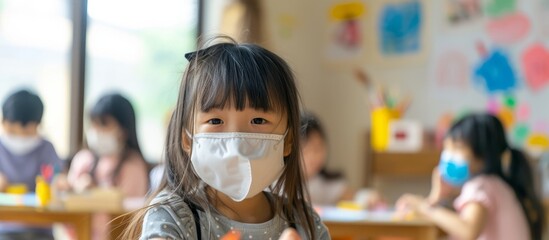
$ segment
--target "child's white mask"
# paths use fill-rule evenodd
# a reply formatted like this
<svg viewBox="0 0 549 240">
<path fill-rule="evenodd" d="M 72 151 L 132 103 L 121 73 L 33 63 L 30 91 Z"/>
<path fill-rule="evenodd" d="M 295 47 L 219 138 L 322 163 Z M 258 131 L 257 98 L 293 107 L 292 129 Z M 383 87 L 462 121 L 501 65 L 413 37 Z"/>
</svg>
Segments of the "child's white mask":
<svg viewBox="0 0 549 240">
<path fill-rule="evenodd" d="M 29 153 L 33 150 L 36 149 L 41 142 L 41 138 L 36 136 L 28 137 L 9 135 L 0 135 L 0 140 L 10 153 L 17 156 L 21 156 L 25 155 Z"/>
<path fill-rule="evenodd" d="M 89 148 L 101 157 L 104 156 L 114 155 L 120 151 L 120 147 L 117 139 L 116 134 L 108 132 L 98 131 L 94 129 L 89 129 L 87 133 L 87 141 Z"/>
<path fill-rule="evenodd" d="M 199 133 L 194 135 L 192 144 L 191 161 L 195 172 L 205 183 L 217 190 L 227 195 L 232 199 L 239 202 L 243 200 L 254 196 L 261 192 L 279 178 L 284 167 L 284 136 L 287 135 L 231 132 L 217 132 L 215 133 Z"/>
</svg>

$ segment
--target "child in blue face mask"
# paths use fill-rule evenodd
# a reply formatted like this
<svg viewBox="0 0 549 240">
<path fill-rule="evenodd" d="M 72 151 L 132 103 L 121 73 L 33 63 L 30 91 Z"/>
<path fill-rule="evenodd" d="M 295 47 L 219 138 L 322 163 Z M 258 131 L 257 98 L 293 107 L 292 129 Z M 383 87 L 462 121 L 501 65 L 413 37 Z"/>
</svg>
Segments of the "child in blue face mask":
<svg viewBox="0 0 549 240">
<path fill-rule="evenodd" d="M 42 166 L 47 165 L 59 169 L 63 166 L 52 144 L 39 135 L 38 129 L 43 113 L 44 106 L 39 97 L 35 94 L 25 90 L 21 90 L 14 93 L 5 100 L 2 107 L 2 125 L 4 132 L 0 137 L 0 191 L 3 191 L 11 185 L 25 185 L 28 191 L 33 192 L 35 188 L 36 176 L 40 175 Z M 0 239 L 53 239 L 51 231 L 51 228 L 35 228 L 18 224 L 2 223 L 0 226 Z"/>
<path fill-rule="evenodd" d="M 295 228 L 285 237 L 300 235 L 304 239 L 329 239 L 328 231 L 307 203 L 308 198 L 305 187 L 300 150 L 300 119 L 299 99 L 292 72 L 286 62 L 272 52 L 253 44 L 238 44 L 227 38 L 228 42 L 218 43 L 186 55 L 190 63 L 185 71 L 181 84 L 179 98 L 168 128 L 163 182 L 149 207 L 137 215 L 123 239 L 219 239 L 230 231 L 238 231 L 243 239 L 278 239 L 285 230 Z"/>
<path fill-rule="evenodd" d="M 402 212 L 414 211 L 431 220 L 452 237 L 459 239 L 492 239 L 505 240 L 528 239 L 538 240 L 542 238 L 544 222 L 544 211 L 540 200 L 534 190 L 532 175 L 533 173 L 525 156 L 519 151 L 510 147 L 507 143 L 502 123 L 494 116 L 487 114 L 473 114 L 465 117 L 453 125 L 449 131 L 444 143 L 444 148 L 438 168 L 435 172 L 432 192 L 429 199 L 411 195 L 404 195 L 397 203 L 397 208 Z M 453 206 L 457 212 L 431 204 L 436 202 L 450 193 L 450 188 L 460 188 L 461 192 L 454 201 Z"/>
</svg>

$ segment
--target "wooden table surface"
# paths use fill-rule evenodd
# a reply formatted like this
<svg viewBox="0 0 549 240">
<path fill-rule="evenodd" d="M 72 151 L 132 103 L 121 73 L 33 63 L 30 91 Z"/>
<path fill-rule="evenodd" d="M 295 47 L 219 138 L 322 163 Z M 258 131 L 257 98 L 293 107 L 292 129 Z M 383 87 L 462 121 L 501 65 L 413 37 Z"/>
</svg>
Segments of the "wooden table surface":
<svg viewBox="0 0 549 240">
<path fill-rule="evenodd" d="M 93 213 L 81 211 L 68 211 L 34 207 L 12 206 L 0 206 L 0 221 L 18 222 L 32 224 L 42 224 L 65 223 L 74 225 L 76 229 L 78 240 L 87 240 L 91 239 L 91 217 Z"/>
<path fill-rule="evenodd" d="M 334 238 L 346 237 L 359 238 L 393 237 L 405 237 L 416 240 L 436 240 L 442 233 L 437 226 L 432 223 L 425 221 L 375 221 L 365 220 L 363 221 L 324 221 L 333 239 Z"/>
</svg>

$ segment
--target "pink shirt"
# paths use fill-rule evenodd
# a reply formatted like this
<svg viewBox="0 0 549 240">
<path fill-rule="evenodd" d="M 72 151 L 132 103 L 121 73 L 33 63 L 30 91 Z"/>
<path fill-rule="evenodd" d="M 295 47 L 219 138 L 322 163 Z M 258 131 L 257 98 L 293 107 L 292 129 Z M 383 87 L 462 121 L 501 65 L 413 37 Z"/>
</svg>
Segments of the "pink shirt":
<svg viewBox="0 0 549 240">
<path fill-rule="evenodd" d="M 100 158 L 95 171 L 95 177 L 98 187 L 116 187 L 122 192 L 124 196 L 133 198 L 138 197 L 144 197 L 148 190 L 148 172 L 146 163 L 140 159 L 140 155 L 136 153 L 130 153 L 129 157 L 123 165 L 120 170 L 119 176 L 113 182 L 112 175 L 120 159 L 113 157 L 104 157 Z M 93 166 L 94 158 L 93 154 L 88 150 L 80 150 L 74 157 L 67 176 L 69 183 L 75 183 L 77 179 L 85 174 L 89 174 Z M 94 215 L 92 220 L 93 234 L 92 239 L 99 240 L 108 239 L 109 229 L 107 225 L 111 218 L 109 214 L 103 214 L 99 213 Z"/>
<path fill-rule="evenodd" d="M 120 159 L 113 157 L 104 157 L 100 158 L 95 171 L 95 178 L 99 187 L 116 187 L 121 190 L 125 197 L 144 197 L 148 190 L 148 172 L 146 163 L 140 159 L 141 157 L 136 153 L 130 153 L 129 159 L 125 162 L 120 170 L 118 178 L 113 183 L 112 176 L 114 171 Z M 80 177 L 85 174 L 89 174 L 93 166 L 94 156 L 89 150 L 81 150 L 74 156 L 68 175 L 68 179 L 69 183 L 74 183 Z"/>
<path fill-rule="evenodd" d="M 488 213 L 486 225 L 477 240 L 507 240 L 530 239 L 530 235 L 528 223 L 524 212 L 511 187 L 505 183 L 502 179 L 496 176 L 482 175 L 469 180 L 463 187 L 461 194 L 454 202 L 454 206 L 458 213 L 469 203 L 474 202 L 479 203 L 486 208 Z"/>
</svg>

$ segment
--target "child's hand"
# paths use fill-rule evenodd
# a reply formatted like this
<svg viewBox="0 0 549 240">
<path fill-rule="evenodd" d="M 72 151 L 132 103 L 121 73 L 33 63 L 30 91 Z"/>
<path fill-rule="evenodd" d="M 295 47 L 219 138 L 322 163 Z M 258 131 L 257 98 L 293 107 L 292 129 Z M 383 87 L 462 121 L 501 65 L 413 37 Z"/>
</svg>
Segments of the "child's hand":
<svg viewBox="0 0 549 240">
<path fill-rule="evenodd" d="M 279 239 L 280 240 L 301 240 L 301 238 L 295 229 L 292 228 L 288 228 L 285 230 L 284 231 Z"/>
<path fill-rule="evenodd" d="M 62 192 L 69 191 L 70 189 L 71 188 L 67 178 L 66 174 L 58 174 L 58 175 L 54 177 L 53 184 L 54 185 L 56 190 Z"/>
<path fill-rule="evenodd" d="M 0 174 L 0 192 L 4 192 L 9 185 L 9 182 L 6 176 L 1 173 Z"/>
<path fill-rule="evenodd" d="M 359 205 L 366 209 L 371 210 L 382 209 L 387 207 L 387 203 L 386 202 L 383 198 L 380 192 L 376 190 L 367 189 L 363 189 L 363 190 L 358 191 L 356 195 L 355 196 L 355 202 Z"/>
<path fill-rule="evenodd" d="M 452 186 L 447 183 L 443 180 L 441 175 L 438 169 L 438 167 L 435 167 L 432 174 L 432 184 L 430 193 L 428 199 L 428 201 L 432 204 L 439 202 L 440 200 L 447 199 L 451 199 L 458 195 L 460 191 L 460 189 Z"/>
<path fill-rule="evenodd" d="M 428 205 L 428 203 L 426 199 L 420 196 L 411 194 L 404 194 L 396 203 L 397 216 L 407 216 L 411 214 L 420 213 L 423 207 Z"/>
<path fill-rule="evenodd" d="M 73 185 L 74 190 L 78 193 L 80 193 L 86 190 L 91 187 L 93 182 L 92 178 L 89 174 L 85 174 L 81 176 L 80 176 Z"/>
</svg>

